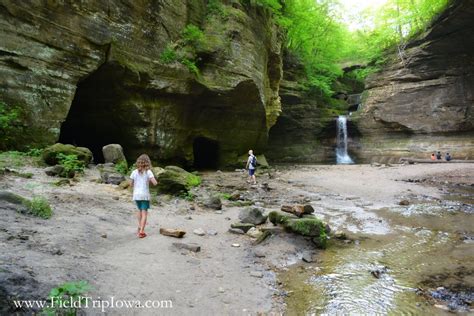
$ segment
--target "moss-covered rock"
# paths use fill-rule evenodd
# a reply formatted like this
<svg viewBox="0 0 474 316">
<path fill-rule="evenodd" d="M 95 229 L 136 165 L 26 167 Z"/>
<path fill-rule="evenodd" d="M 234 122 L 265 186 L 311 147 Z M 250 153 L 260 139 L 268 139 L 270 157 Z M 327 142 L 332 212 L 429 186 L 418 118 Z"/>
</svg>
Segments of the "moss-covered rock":
<svg viewBox="0 0 474 316">
<path fill-rule="evenodd" d="M 180 167 L 174 166 L 168 166 L 164 168 L 164 172 L 157 175 L 158 185 L 158 189 L 160 192 L 167 193 L 176 194 L 189 191 L 190 188 L 197 186 L 201 183 L 200 177 L 188 172 Z"/>
<path fill-rule="evenodd" d="M 14 210 L 19 213 L 25 214 L 32 215 L 46 219 L 50 218 L 52 215 L 52 210 L 47 200 L 41 197 L 33 197 L 31 200 L 18 195 L 8 191 L 0 191 L 0 204 L 2 204 L 4 208 Z"/>
<path fill-rule="evenodd" d="M 303 236 L 310 237 L 317 247 L 322 248 L 326 248 L 327 236 L 327 226 L 320 220 L 316 218 L 296 218 L 280 213 L 276 211 L 272 211 L 269 215 L 269 220 L 275 225 L 279 224 L 283 226 L 286 230 Z"/>
<path fill-rule="evenodd" d="M 55 165 L 59 163 L 58 154 L 63 153 L 61 154 L 68 155 L 77 155 L 78 160 L 82 161 L 86 164 L 92 162 L 93 157 L 92 153 L 88 148 L 82 147 L 78 147 L 68 144 L 57 143 L 44 149 L 42 156 L 42 160 L 49 165 Z"/>
</svg>

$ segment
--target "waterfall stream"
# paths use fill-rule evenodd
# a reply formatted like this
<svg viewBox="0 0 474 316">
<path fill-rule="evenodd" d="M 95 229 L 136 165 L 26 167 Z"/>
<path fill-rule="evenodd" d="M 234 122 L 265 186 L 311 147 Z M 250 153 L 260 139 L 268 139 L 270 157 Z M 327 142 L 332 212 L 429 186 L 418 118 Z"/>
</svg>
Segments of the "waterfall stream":
<svg viewBox="0 0 474 316">
<path fill-rule="evenodd" d="M 336 152 L 337 164 L 350 164 L 355 163 L 348 154 L 347 145 L 348 134 L 347 129 L 347 117 L 342 115 L 337 117 L 337 141 Z"/>
</svg>

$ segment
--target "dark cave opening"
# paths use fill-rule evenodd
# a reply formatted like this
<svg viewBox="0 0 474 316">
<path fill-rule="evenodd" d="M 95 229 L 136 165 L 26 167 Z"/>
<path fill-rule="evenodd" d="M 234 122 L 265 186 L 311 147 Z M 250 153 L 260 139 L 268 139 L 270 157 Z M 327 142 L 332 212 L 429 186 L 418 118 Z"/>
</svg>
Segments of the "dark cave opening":
<svg viewBox="0 0 474 316">
<path fill-rule="evenodd" d="M 123 69 L 112 64 L 105 64 L 100 67 L 93 73 L 87 77 L 78 84 L 76 92 L 66 119 L 61 126 L 59 142 L 79 146 L 87 147 L 93 152 L 95 163 L 100 163 L 104 161 L 102 150 L 102 146 L 112 143 L 120 143 L 125 149 L 132 134 L 131 129 L 126 126 L 133 126 L 133 122 L 139 118 L 137 113 L 133 113 L 133 107 L 124 105 L 124 98 L 123 79 L 125 75 Z"/>
<path fill-rule="evenodd" d="M 217 169 L 219 162 L 219 143 L 211 139 L 204 137 L 198 137 L 194 139 L 193 145 L 194 165 L 195 169 Z"/>
</svg>

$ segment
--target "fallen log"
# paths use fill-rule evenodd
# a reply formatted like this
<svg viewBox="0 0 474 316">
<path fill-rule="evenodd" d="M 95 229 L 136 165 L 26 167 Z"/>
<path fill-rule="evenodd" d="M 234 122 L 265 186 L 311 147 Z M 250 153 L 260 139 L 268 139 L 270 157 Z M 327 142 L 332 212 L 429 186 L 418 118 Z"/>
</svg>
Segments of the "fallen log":
<svg viewBox="0 0 474 316">
<path fill-rule="evenodd" d="M 293 214 L 299 217 L 301 217 L 306 214 L 310 214 L 314 213 L 314 210 L 312 206 L 308 204 L 304 205 L 283 205 L 281 206 L 281 210 L 284 212 Z"/>
<path fill-rule="evenodd" d="M 182 238 L 186 233 L 185 231 L 177 229 L 174 229 L 160 228 L 159 232 L 163 235 L 168 236 L 179 238 Z"/>
<path fill-rule="evenodd" d="M 400 158 L 399 163 L 401 163 L 406 162 L 410 164 L 419 163 L 474 163 L 474 160 L 461 160 L 455 159 L 450 161 L 442 160 L 421 159 L 413 158 Z"/>
</svg>

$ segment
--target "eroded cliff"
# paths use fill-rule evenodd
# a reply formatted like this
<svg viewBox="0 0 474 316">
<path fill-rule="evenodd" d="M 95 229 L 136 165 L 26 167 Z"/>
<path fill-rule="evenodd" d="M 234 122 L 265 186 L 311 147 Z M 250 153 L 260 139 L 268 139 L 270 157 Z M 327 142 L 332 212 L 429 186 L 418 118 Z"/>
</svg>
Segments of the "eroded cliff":
<svg viewBox="0 0 474 316">
<path fill-rule="evenodd" d="M 398 55 L 380 72 L 369 78 L 366 83 L 366 97 L 356 122 L 361 135 L 358 139 L 359 145 L 356 151 L 360 161 L 396 161 L 402 156 L 428 157 L 434 151 L 450 152 L 456 159 L 472 159 L 474 155 L 474 119 L 472 111 L 474 96 L 474 1 L 455 1 L 432 25 L 423 35 L 408 44 L 402 55 Z"/>
<path fill-rule="evenodd" d="M 239 156 L 251 147 L 260 152 L 266 144 L 270 127 L 274 124 L 280 111 L 278 90 L 282 71 L 280 34 L 269 12 L 261 7 L 252 5 L 247 1 L 233 1 L 211 9 L 205 0 L 189 1 L 143 1 L 137 2 L 71 1 L 61 2 L 11 1 L 0 1 L 0 96 L 3 102 L 23 108 L 25 118 L 25 133 L 17 136 L 17 145 L 45 145 L 60 141 L 89 147 L 100 161 L 100 149 L 104 144 L 117 142 L 122 144 L 128 157 L 133 158 L 141 152 L 148 152 L 155 160 L 180 162 L 189 166 L 197 160 L 204 166 L 232 165 Z M 204 35 L 203 44 L 184 62 L 162 60 L 163 51 L 182 40 L 184 27 L 191 24 L 201 27 Z"/>
</svg>

